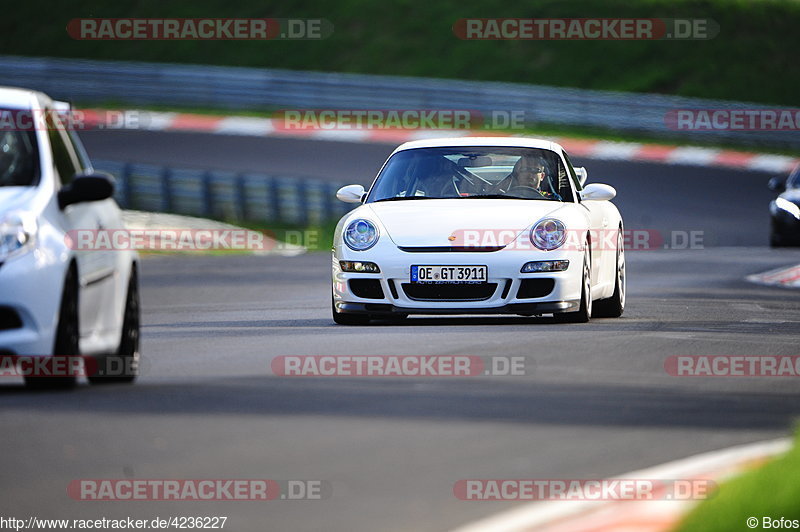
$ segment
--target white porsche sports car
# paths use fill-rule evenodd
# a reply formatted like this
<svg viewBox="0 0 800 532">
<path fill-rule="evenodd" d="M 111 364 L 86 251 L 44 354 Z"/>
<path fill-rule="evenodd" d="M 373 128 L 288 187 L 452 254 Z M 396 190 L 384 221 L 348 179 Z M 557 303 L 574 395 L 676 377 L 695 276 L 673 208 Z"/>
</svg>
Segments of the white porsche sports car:
<svg viewBox="0 0 800 532">
<path fill-rule="evenodd" d="M 619 317 L 624 310 L 626 285 L 622 218 L 610 200 L 617 194 L 610 185 L 585 184 L 587 173 L 584 168 L 574 168 L 562 147 L 550 141 L 522 138 L 489 138 L 463 137 L 407 142 L 396 149 L 387 160 L 368 192 L 360 184 L 342 187 L 336 194 L 341 201 L 362 204 L 340 219 L 334 235 L 332 269 L 332 312 L 335 323 L 351 325 L 366 324 L 371 319 L 400 319 L 412 314 L 514 314 L 526 316 L 551 314 L 560 321 L 585 322 L 592 317 Z"/>
</svg>

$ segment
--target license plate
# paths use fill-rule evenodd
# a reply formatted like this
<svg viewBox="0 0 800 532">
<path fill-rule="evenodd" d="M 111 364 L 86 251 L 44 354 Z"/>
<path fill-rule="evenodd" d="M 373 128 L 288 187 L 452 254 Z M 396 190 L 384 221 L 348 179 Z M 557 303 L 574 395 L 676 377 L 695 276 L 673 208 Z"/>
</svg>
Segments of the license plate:
<svg viewBox="0 0 800 532">
<path fill-rule="evenodd" d="M 415 265 L 411 267 L 411 283 L 418 283 L 449 284 L 469 284 L 486 283 L 488 276 L 488 270 L 487 266 L 466 266 L 422 265 Z"/>
</svg>

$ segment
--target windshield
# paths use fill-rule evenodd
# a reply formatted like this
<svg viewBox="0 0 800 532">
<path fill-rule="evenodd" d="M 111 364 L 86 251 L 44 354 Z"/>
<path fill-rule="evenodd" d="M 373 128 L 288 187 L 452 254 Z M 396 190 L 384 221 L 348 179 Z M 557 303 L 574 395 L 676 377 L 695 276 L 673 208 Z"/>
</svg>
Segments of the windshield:
<svg viewBox="0 0 800 532">
<path fill-rule="evenodd" d="M 800 188 L 800 165 L 798 165 L 790 175 L 787 179 L 786 184 L 786 189 Z"/>
<path fill-rule="evenodd" d="M 392 156 L 375 182 L 367 202 L 440 198 L 455 199 L 481 198 L 526 199 L 552 201 L 573 201 L 568 176 L 558 154 L 550 150 L 530 148 L 504 147 L 448 147 L 444 148 L 425 148 L 401 151 Z"/>
<path fill-rule="evenodd" d="M 0 130 L 0 186 L 35 186 L 38 182 L 38 156 L 34 131 L 18 131 Z"/>
</svg>

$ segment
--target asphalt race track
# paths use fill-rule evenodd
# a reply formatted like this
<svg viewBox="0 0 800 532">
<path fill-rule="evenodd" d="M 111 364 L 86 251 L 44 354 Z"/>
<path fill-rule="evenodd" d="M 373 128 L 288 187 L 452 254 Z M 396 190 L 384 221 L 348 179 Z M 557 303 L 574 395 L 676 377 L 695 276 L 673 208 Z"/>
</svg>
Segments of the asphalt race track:
<svg viewBox="0 0 800 532">
<path fill-rule="evenodd" d="M 589 181 L 610 183 L 618 189 L 617 203 L 630 229 L 703 232 L 705 249 L 663 249 L 628 253 L 629 298 L 625 316 L 578 325 L 555 324 L 550 318 L 411 318 L 400 326 L 381 322 L 365 327 L 337 327 L 330 319 L 329 254 L 315 253 L 296 257 L 218 256 L 157 256 L 143 261 L 143 375 L 135 386 L 80 387 L 70 392 L 30 393 L 12 379 L 0 386 L 3 451 L 0 462 L 6 484 L 5 506 L 19 516 L 73 518 L 225 515 L 229 530 L 399 530 L 442 531 L 518 504 L 458 501 L 451 491 L 456 480 L 472 478 L 601 478 L 715 449 L 787 435 L 800 411 L 800 389 L 795 378 L 676 378 L 665 373 L 664 360 L 671 355 L 797 355 L 800 315 L 798 292 L 746 283 L 745 275 L 800 262 L 800 250 L 767 249 L 767 174 L 685 166 L 578 160 L 589 168 Z M 286 173 L 367 184 L 392 147 L 349 143 L 229 137 L 174 133 L 122 132 L 83 135 L 92 157 L 170 164 Z M 80 502 L 67 497 L 68 482 L 85 478 L 218 478 L 317 479 L 331 482 L 332 497 L 319 501 L 219 502 Z M 455 354 L 525 356 L 528 370 L 526 376 L 454 378 L 289 378 L 274 376 L 269 365 L 277 355 Z"/>
</svg>

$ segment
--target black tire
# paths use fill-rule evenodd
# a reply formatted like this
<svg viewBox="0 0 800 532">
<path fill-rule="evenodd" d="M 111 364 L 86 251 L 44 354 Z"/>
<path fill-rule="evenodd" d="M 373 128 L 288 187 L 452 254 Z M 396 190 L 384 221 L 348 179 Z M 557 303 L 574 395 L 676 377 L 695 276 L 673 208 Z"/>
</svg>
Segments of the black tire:
<svg viewBox="0 0 800 532">
<path fill-rule="evenodd" d="M 331 305 L 333 321 L 339 325 L 366 325 L 370 323 L 371 316 L 367 314 L 358 314 L 342 313 L 338 312 L 332 299 Z"/>
<path fill-rule="evenodd" d="M 591 264 L 589 256 L 589 249 L 587 244 L 587 250 L 584 256 L 584 262 L 582 278 L 582 283 L 581 302 L 578 311 L 561 313 L 555 313 L 553 316 L 556 321 L 560 323 L 585 323 L 590 320 L 592 313 L 591 286 Z"/>
<path fill-rule="evenodd" d="M 621 229 L 618 237 L 616 261 L 616 274 L 615 289 L 613 295 L 609 298 L 595 301 L 593 306 L 592 317 L 607 318 L 616 318 L 621 316 L 624 310 L 626 297 L 626 269 L 623 238 Z"/>
<path fill-rule="evenodd" d="M 138 286 L 138 273 L 133 265 L 127 291 L 121 337 L 118 349 L 112 356 L 105 356 L 95 357 L 96 368 L 87 378 L 93 384 L 131 383 L 135 381 L 138 375 L 139 365 L 140 325 L 140 302 Z"/>
<path fill-rule="evenodd" d="M 776 248 L 783 247 L 783 240 L 782 236 L 778 230 L 776 222 L 772 217 L 770 225 L 770 240 L 769 238 L 770 247 Z"/>
<path fill-rule="evenodd" d="M 56 330 L 52 356 L 60 357 L 80 357 L 79 338 L 79 299 L 78 276 L 76 267 L 73 263 L 69 268 L 66 276 L 60 302 L 58 324 Z M 25 375 L 25 383 L 28 388 L 35 389 L 66 389 L 74 387 L 77 381 L 75 374 L 57 377 L 41 376 L 29 376 Z"/>
</svg>

